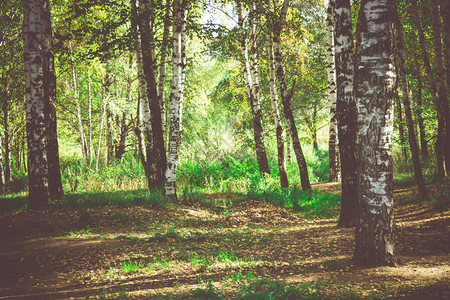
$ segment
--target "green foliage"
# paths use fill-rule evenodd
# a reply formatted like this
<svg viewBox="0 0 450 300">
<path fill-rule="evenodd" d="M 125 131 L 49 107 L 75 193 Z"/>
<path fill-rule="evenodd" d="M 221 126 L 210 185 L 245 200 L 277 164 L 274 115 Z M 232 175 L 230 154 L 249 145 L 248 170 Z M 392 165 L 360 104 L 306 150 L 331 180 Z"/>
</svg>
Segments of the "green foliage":
<svg viewBox="0 0 450 300">
<path fill-rule="evenodd" d="M 84 166 L 80 158 L 64 157 L 61 158 L 61 166 L 63 185 L 64 191 L 75 192 L 105 192 L 116 191 L 122 189 L 132 189 L 145 188 L 146 184 L 145 174 L 141 162 L 132 155 L 126 154 L 121 162 L 113 161 L 109 166 L 103 166 L 96 171 L 92 166 Z"/>
<path fill-rule="evenodd" d="M 269 155 L 269 163 L 271 171 L 271 176 L 261 177 L 255 155 L 249 151 L 249 149 L 217 157 L 214 159 L 202 159 L 181 161 L 177 171 L 178 184 L 183 198 L 196 197 L 195 193 L 203 191 L 234 193 L 245 193 L 250 191 L 274 189 L 279 186 L 279 174 L 276 159 L 276 148 L 272 145 L 268 147 Z M 312 146 L 306 145 L 304 148 L 304 153 L 309 169 L 310 178 L 312 182 L 321 181 L 325 181 L 328 177 L 328 152 L 324 150 L 315 151 Z M 288 177 L 291 185 L 300 184 L 300 179 L 297 162 L 292 160 L 287 166 Z"/>
</svg>

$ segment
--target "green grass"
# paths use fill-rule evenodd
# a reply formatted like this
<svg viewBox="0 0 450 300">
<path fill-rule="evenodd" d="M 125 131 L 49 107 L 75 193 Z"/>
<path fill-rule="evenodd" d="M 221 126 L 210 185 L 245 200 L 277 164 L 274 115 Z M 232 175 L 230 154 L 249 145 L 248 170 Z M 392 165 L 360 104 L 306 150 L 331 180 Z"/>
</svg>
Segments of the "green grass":
<svg viewBox="0 0 450 300">
<path fill-rule="evenodd" d="M 281 189 L 265 190 L 251 191 L 244 197 L 247 199 L 253 199 L 274 204 L 280 207 L 300 213 L 307 217 L 329 218 L 334 216 L 340 204 L 340 196 L 335 194 L 325 193 L 317 191 L 303 191 L 296 187 L 286 189 Z"/>
<path fill-rule="evenodd" d="M 139 205 L 143 206 L 160 207 L 165 207 L 169 202 L 160 191 L 138 190 L 127 191 L 101 192 L 94 192 L 72 193 L 67 195 L 60 201 L 55 203 L 56 206 L 71 208 L 85 208 L 105 206 L 117 206 L 126 207 Z M 127 218 L 123 216 L 117 216 L 117 220 Z"/>
</svg>

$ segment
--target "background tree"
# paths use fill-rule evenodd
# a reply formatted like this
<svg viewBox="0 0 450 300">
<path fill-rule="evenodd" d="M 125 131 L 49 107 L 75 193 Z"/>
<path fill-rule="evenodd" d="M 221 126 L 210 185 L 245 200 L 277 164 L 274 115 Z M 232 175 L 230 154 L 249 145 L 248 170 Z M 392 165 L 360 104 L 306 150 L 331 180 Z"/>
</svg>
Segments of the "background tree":
<svg viewBox="0 0 450 300">
<path fill-rule="evenodd" d="M 335 13 L 336 72 L 337 74 L 337 112 L 340 160 L 341 162 L 342 185 L 341 208 L 338 226 L 347 227 L 355 226 L 357 195 L 357 176 L 356 143 L 357 117 L 356 100 L 353 95 L 354 77 L 354 52 L 352 22 L 352 16 L 349 0 L 336 0 Z"/>
</svg>

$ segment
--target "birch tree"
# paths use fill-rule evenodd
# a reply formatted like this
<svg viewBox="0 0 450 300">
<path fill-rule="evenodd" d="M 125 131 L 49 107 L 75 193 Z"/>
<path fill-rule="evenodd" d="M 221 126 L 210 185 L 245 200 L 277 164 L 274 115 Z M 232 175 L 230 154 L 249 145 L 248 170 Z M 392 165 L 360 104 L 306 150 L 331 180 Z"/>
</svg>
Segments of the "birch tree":
<svg viewBox="0 0 450 300">
<path fill-rule="evenodd" d="M 296 156 L 300 174 L 302 189 L 307 190 L 311 189 L 308 172 L 305 159 L 298 136 L 298 133 L 290 103 L 295 85 L 295 81 L 289 94 L 286 84 L 284 68 L 282 62 L 281 43 L 280 41 L 282 29 L 285 22 L 287 12 L 290 4 L 290 0 L 284 0 L 280 15 L 278 19 L 273 21 L 273 29 L 274 33 L 273 37 L 274 55 L 276 66 L 277 82 L 278 80 L 283 107 L 288 129 L 292 140 L 294 152 Z"/>
<path fill-rule="evenodd" d="M 329 142 L 329 182 L 335 182 L 340 180 L 340 172 L 339 153 L 338 142 L 337 127 L 336 104 L 336 80 L 335 57 L 334 26 L 335 28 L 334 20 L 335 0 L 329 0 L 327 11 L 327 66 L 328 96 L 328 100 L 330 108 Z"/>
<path fill-rule="evenodd" d="M 270 93 L 272 113 L 276 130 L 278 166 L 280 179 L 280 186 L 283 188 L 287 188 L 289 185 L 288 177 L 287 176 L 285 159 L 284 148 L 283 130 L 279 110 L 278 99 L 278 95 L 276 87 L 275 62 L 273 52 L 273 40 L 270 34 L 268 40 L 268 44 L 267 51 L 269 55 L 268 57 L 269 73 L 269 77 Z"/>
<path fill-rule="evenodd" d="M 356 122 L 357 118 L 356 101 L 353 95 L 354 79 L 354 49 L 352 27 L 352 16 L 349 0 L 336 0 L 335 5 L 335 55 L 337 91 L 337 103 L 336 107 L 337 111 L 339 150 L 341 165 L 341 177 L 342 184 L 341 207 L 338 226 L 343 227 L 351 227 L 355 225 L 355 209 L 357 201 L 357 193 L 356 136 Z"/>
<path fill-rule="evenodd" d="M 146 93 L 149 105 L 150 116 L 151 132 L 152 132 L 151 143 L 152 147 L 146 149 L 148 176 L 148 185 L 150 189 L 164 189 L 165 175 L 167 161 L 164 140 L 164 132 L 162 124 L 161 112 L 161 108 L 158 95 L 157 81 L 155 71 L 154 33 L 151 22 L 153 19 L 152 15 L 154 10 L 153 1 L 145 0 L 140 0 L 140 9 L 141 13 L 140 17 L 139 30 L 140 35 L 143 66 L 146 84 Z"/>
<path fill-rule="evenodd" d="M 393 177 L 392 154 L 393 124 L 394 113 L 393 109 L 395 90 L 395 76 L 393 56 L 393 37 L 392 26 L 393 14 L 390 0 L 362 0 L 359 14 L 357 32 L 357 42 L 355 83 L 358 115 L 358 175 L 359 179 L 358 194 L 358 215 L 356 224 L 354 257 L 356 262 L 361 265 L 378 265 L 395 264 L 397 259 L 393 231 L 394 220 L 393 209 Z"/>
<path fill-rule="evenodd" d="M 245 30 L 244 23 L 243 6 L 240 0 L 237 1 L 238 20 L 238 24 L 245 36 L 246 37 L 241 39 L 241 49 L 243 56 L 243 60 L 244 76 L 252 113 L 252 121 L 257 160 L 259 168 L 260 174 L 270 174 L 270 172 L 264 141 L 262 122 L 262 115 L 259 96 L 259 81 L 257 51 L 257 39 L 256 32 L 257 28 L 255 20 L 255 2 L 250 2 L 250 11 L 248 17 L 248 28 Z"/>
<path fill-rule="evenodd" d="M 44 95 L 43 56 L 42 50 L 43 38 L 42 30 L 43 20 L 41 10 L 43 4 L 42 0 L 23 0 L 24 17 L 23 26 L 24 52 L 25 85 L 26 87 L 26 119 L 28 154 L 28 175 L 29 197 L 28 202 L 30 207 L 37 207 L 48 204 L 48 171 L 46 127 Z"/>
<path fill-rule="evenodd" d="M 178 159 L 179 148 L 181 143 L 182 127 L 182 119 L 183 97 L 185 77 L 186 58 L 185 43 L 185 39 L 187 8 L 187 1 L 174 0 L 173 5 L 173 41 L 172 64 L 173 76 L 172 89 L 170 99 L 170 109 L 169 113 L 170 119 L 168 152 L 165 188 L 166 196 L 173 200 L 177 200 L 176 189 L 176 174 Z"/>
</svg>

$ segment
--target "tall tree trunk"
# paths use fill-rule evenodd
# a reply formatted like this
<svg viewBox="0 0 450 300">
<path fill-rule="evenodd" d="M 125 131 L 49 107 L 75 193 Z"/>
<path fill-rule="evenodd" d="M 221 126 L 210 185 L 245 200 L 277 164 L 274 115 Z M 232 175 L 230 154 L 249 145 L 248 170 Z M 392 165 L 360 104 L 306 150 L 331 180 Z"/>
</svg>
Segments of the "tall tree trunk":
<svg viewBox="0 0 450 300">
<path fill-rule="evenodd" d="M 89 165 L 91 165 L 93 160 L 92 133 L 92 107 L 91 86 L 91 80 L 90 75 L 89 73 L 88 80 L 88 123 L 87 128 L 88 132 L 87 149 L 88 155 Z"/>
<path fill-rule="evenodd" d="M 176 186 L 176 173 L 178 162 L 178 156 L 182 133 L 182 110 L 184 86 L 184 78 L 186 63 L 185 38 L 186 22 L 187 13 L 186 8 L 186 1 L 175 0 L 173 3 L 173 57 L 172 62 L 173 78 L 172 89 L 170 97 L 170 109 L 169 113 L 170 121 L 168 152 L 167 167 L 165 175 L 166 178 L 165 187 L 166 196 L 173 201 L 177 201 Z"/>
<path fill-rule="evenodd" d="M 246 38 L 241 39 L 241 48 L 244 58 L 243 65 L 245 74 L 244 75 L 247 90 L 252 113 L 252 120 L 255 146 L 257 161 L 261 175 L 270 174 L 270 170 L 267 157 L 264 141 L 262 122 L 262 115 L 259 96 L 259 82 L 256 37 L 256 25 L 254 21 L 254 5 L 253 1 L 250 5 L 250 10 L 248 30 L 246 32 Z M 241 1 L 237 1 L 238 13 L 238 23 L 241 29 L 244 29 L 244 20 L 242 10 L 243 10 Z"/>
<path fill-rule="evenodd" d="M 114 115 L 110 108 L 109 102 L 106 109 L 106 156 L 105 165 L 110 165 L 113 160 L 114 154 L 114 138 L 113 123 Z"/>
<path fill-rule="evenodd" d="M 2 194 L 4 193 L 5 179 L 3 166 L 3 162 L 2 147 L 1 134 L 0 137 L 0 193 Z"/>
<path fill-rule="evenodd" d="M 101 149 L 101 143 L 103 136 L 103 130 L 106 118 L 106 109 L 108 104 L 108 100 L 107 95 L 105 98 L 105 87 L 103 83 L 102 92 L 102 112 L 100 124 L 98 139 L 97 152 L 95 164 L 95 170 L 98 170 L 99 165 L 100 161 Z"/>
<path fill-rule="evenodd" d="M 435 51 L 436 79 L 439 106 L 438 106 L 441 112 L 444 125 L 443 126 L 442 152 L 445 159 L 445 169 L 448 176 L 450 173 L 450 151 L 447 149 L 450 149 L 450 124 L 449 101 L 447 93 L 447 90 L 444 61 L 444 52 L 442 38 L 442 29 L 441 31 L 442 24 L 440 14 L 440 9 L 439 0 L 432 0 L 432 20 L 433 36 Z"/>
<path fill-rule="evenodd" d="M 396 7 L 394 4 L 392 9 L 395 13 L 394 26 L 395 24 L 397 46 L 396 48 L 397 52 L 398 64 L 402 89 L 402 96 L 408 132 L 408 139 L 410 146 L 415 176 L 419 192 L 422 198 L 427 199 L 428 197 L 424 179 L 423 177 L 421 163 L 419 153 L 419 149 L 416 138 L 409 97 L 409 91 L 404 52 L 404 44 L 402 28 Z"/>
<path fill-rule="evenodd" d="M 166 123 L 165 100 L 165 86 L 166 70 L 166 66 L 167 48 L 169 43 L 170 25 L 170 21 L 171 1 L 166 0 L 165 7 L 163 34 L 161 49 L 160 56 L 160 62 L 158 84 L 158 94 L 161 112 L 162 127 L 165 132 L 166 127 Z"/>
<path fill-rule="evenodd" d="M 402 151 L 403 156 L 405 163 L 407 162 L 408 158 L 407 150 L 405 144 L 404 124 L 403 118 L 402 105 L 400 99 L 396 93 L 396 103 L 398 123 L 399 135 L 400 140 L 400 144 Z M 397 90 L 397 89 L 398 88 L 394 89 Z"/>
<path fill-rule="evenodd" d="M 269 69 L 269 80 L 271 101 L 272 111 L 272 115 L 274 120 L 274 124 L 276 128 L 277 149 L 278 163 L 278 167 L 280 179 L 280 186 L 283 188 L 287 188 L 289 185 L 286 169 L 285 156 L 284 151 L 284 147 L 283 130 L 279 111 L 278 98 L 276 87 L 275 63 L 274 59 L 273 50 L 273 40 L 270 35 L 268 38 L 268 46 L 267 50 L 269 55 L 268 59 Z"/>
<path fill-rule="evenodd" d="M 10 105 L 8 99 L 5 99 L 3 104 L 4 132 L 5 137 L 4 140 L 5 151 L 4 154 L 4 165 L 5 163 L 4 172 L 4 183 L 6 183 L 10 180 L 11 172 L 11 153 L 10 134 L 9 115 Z"/>
<path fill-rule="evenodd" d="M 167 162 L 164 139 L 164 135 L 161 116 L 161 107 L 159 102 L 156 76 L 154 66 L 154 54 L 152 50 L 154 43 L 154 33 L 149 23 L 152 14 L 153 8 L 148 0 L 140 0 L 141 22 L 139 25 L 141 40 L 141 48 L 143 60 L 143 67 L 147 89 L 147 95 L 151 117 L 152 147 L 147 149 L 148 184 L 150 189 L 155 189 L 164 190 L 165 173 Z"/>
<path fill-rule="evenodd" d="M 60 200 L 64 196 L 62 184 L 59 157 L 59 151 L 57 135 L 56 95 L 56 80 L 54 60 L 52 32 L 51 21 L 50 4 L 49 0 L 43 0 L 42 10 L 43 20 L 42 18 L 43 40 L 43 56 L 44 98 L 44 110 L 46 122 L 47 148 L 48 170 L 50 186 L 49 187 L 49 198 Z"/>
<path fill-rule="evenodd" d="M 77 75 L 75 68 L 75 65 L 73 65 L 72 75 L 74 91 L 75 95 L 74 94 L 76 105 L 76 111 L 78 130 L 79 134 L 80 142 L 82 157 L 83 164 L 86 165 L 87 161 L 87 154 L 86 139 L 83 127 L 81 111 L 81 107 L 80 98 Z"/>
<path fill-rule="evenodd" d="M 290 131 L 288 130 L 286 130 L 286 151 L 287 163 L 290 163 L 291 161 L 291 140 L 292 140 L 290 136 Z"/>
<path fill-rule="evenodd" d="M 306 163 L 301 146 L 298 136 L 298 133 L 293 114 L 290 103 L 294 90 L 295 84 L 295 80 L 290 93 L 289 93 L 286 85 L 284 69 L 282 63 L 282 58 L 280 42 L 281 33 L 289 5 L 290 0 L 284 0 L 282 9 L 280 19 L 274 22 L 274 33 L 273 40 L 277 79 L 279 84 L 283 106 L 288 128 L 292 139 L 294 152 L 296 156 L 300 174 L 302 189 L 305 190 L 311 190 L 311 187 Z"/>
<path fill-rule="evenodd" d="M 149 177 L 149 168 L 147 164 L 147 149 L 152 149 L 152 140 L 153 140 L 151 128 L 151 117 L 148 98 L 147 95 L 147 85 L 145 77 L 141 47 L 139 42 L 140 38 L 138 29 L 139 25 L 139 21 L 136 4 L 136 0 L 132 0 L 131 3 L 132 21 L 132 25 L 136 62 L 137 66 L 138 88 L 138 109 L 137 122 L 135 130 L 139 144 L 138 146 L 140 151 L 141 161 L 143 165 L 147 180 Z"/>
<path fill-rule="evenodd" d="M 441 13 L 444 26 L 445 37 L 446 47 L 445 46 L 446 70 L 447 86 L 449 89 L 450 85 L 450 2 L 447 0 L 440 0 L 441 8 Z"/>
<path fill-rule="evenodd" d="M 42 30 L 42 16 L 41 9 L 43 5 L 42 0 L 23 0 L 23 10 L 24 8 L 23 23 L 24 55 L 25 83 L 26 97 L 26 119 L 28 154 L 28 176 L 29 196 L 28 201 L 29 207 L 34 208 L 48 204 L 49 191 L 48 190 L 48 175 L 47 142 L 45 112 L 43 73 L 43 60 L 42 45 L 43 41 Z"/>
<path fill-rule="evenodd" d="M 334 33 L 334 26 L 335 28 L 334 20 L 335 0 L 330 0 L 327 10 L 327 52 L 328 96 L 328 100 L 330 107 L 330 116 L 329 139 L 329 182 L 335 182 L 340 180 L 340 173 L 339 154 L 337 130 L 336 101 L 337 101 L 336 92 L 336 79 L 335 56 Z"/>
<path fill-rule="evenodd" d="M 142 117 L 142 100 L 139 92 L 138 95 L 137 115 L 136 120 L 136 126 L 134 131 L 137 139 L 137 144 L 142 164 L 143 164 L 144 169 L 147 179 L 147 172 L 148 170 L 146 166 L 146 150 L 144 138 L 143 134 Z"/>
<path fill-rule="evenodd" d="M 435 80 L 432 71 L 426 48 L 426 41 L 417 5 L 417 0 L 412 1 L 413 6 L 415 22 L 417 27 L 422 58 L 427 76 L 432 98 L 435 108 L 437 112 L 438 124 L 438 128 L 437 137 L 435 145 L 435 149 L 437 168 L 438 176 L 441 178 L 445 176 L 444 159 L 444 148 L 445 120 L 441 110 L 441 106 L 439 102 L 438 92 Z"/>
<path fill-rule="evenodd" d="M 128 135 L 130 124 L 126 113 L 124 111 L 121 118 L 117 117 L 120 129 L 119 127 L 119 137 L 116 143 L 115 148 L 115 158 L 120 162 L 121 162 L 124 154 L 125 154 L 126 150 L 126 139 Z"/>
<path fill-rule="evenodd" d="M 428 143 L 426 137 L 424 121 L 423 113 L 422 94 L 422 82 L 420 74 L 417 77 L 418 82 L 417 85 L 418 85 L 417 90 L 417 95 L 418 117 L 418 122 L 420 139 L 421 155 L 423 159 L 428 157 Z"/>
<path fill-rule="evenodd" d="M 358 114 L 358 174 L 359 178 L 358 197 L 358 214 L 355 235 L 355 248 L 354 257 L 357 264 L 362 265 L 391 265 L 396 263 L 397 259 L 394 240 L 393 227 L 394 223 L 393 206 L 393 178 L 392 155 L 393 120 L 395 74 L 393 56 L 393 50 L 392 21 L 394 16 L 390 0 L 362 0 L 359 14 L 357 32 L 357 46 L 355 83 Z"/>
<path fill-rule="evenodd" d="M 354 82 L 354 49 L 352 27 L 352 16 L 349 0 L 336 0 L 335 13 L 335 59 L 337 79 L 337 103 L 336 107 L 337 111 L 339 150 L 341 166 L 341 172 L 342 190 L 340 215 L 338 223 L 338 227 L 351 227 L 355 225 L 356 216 L 357 194 L 357 171 L 356 148 L 357 113 L 356 100 L 353 94 Z"/>
</svg>

